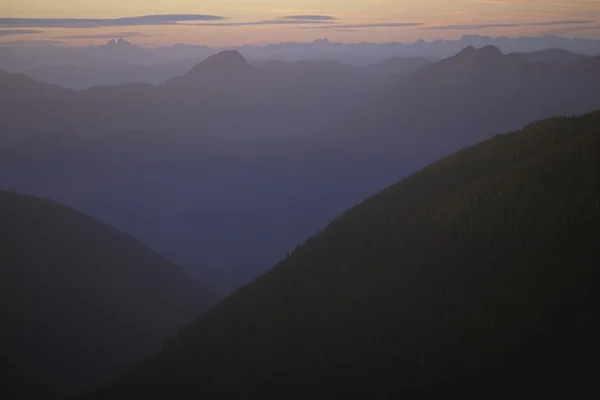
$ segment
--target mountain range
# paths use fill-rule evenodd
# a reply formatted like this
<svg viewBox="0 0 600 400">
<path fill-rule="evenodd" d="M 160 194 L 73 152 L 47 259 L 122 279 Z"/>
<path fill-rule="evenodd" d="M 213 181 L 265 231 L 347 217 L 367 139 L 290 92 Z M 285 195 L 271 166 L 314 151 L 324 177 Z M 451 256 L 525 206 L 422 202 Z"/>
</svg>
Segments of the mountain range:
<svg viewBox="0 0 600 400">
<path fill-rule="evenodd" d="M 542 36 L 528 36 L 512 38 L 475 35 L 465 35 L 455 40 L 435 40 L 430 42 L 419 40 L 413 43 L 392 42 L 388 43 L 334 43 L 325 38 L 306 43 L 283 43 L 264 45 L 248 45 L 231 48 L 212 48 L 207 46 L 181 44 L 154 47 L 135 45 L 124 39 L 112 40 L 103 45 L 93 46 L 54 45 L 40 47 L 5 44 L 0 40 L 0 68 L 13 72 L 20 72 L 53 66 L 74 66 L 79 67 L 99 62 L 110 62 L 140 65 L 154 65 L 186 60 L 201 60 L 222 50 L 237 50 L 254 64 L 274 59 L 288 62 L 308 60 L 328 60 L 354 65 L 366 65 L 379 62 L 391 57 L 422 57 L 436 61 L 453 55 L 469 45 L 478 48 L 488 45 L 497 46 L 503 53 L 528 53 L 551 49 L 561 49 L 588 56 L 596 56 L 600 54 L 600 41 L 591 39 L 571 38 L 550 35 Z"/>
<path fill-rule="evenodd" d="M 118 39 L 99 46 L 73 47 L 52 46 L 28 48 L 18 47 L 0 47 L 0 69 L 23 73 L 39 81 L 73 89 L 81 89 L 98 85 L 113 85 L 140 82 L 157 85 L 186 72 L 202 60 L 223 50 L 204 46 L 178 44 L 174 46 L 153 48 L 134 45 L 125 39 Z M 467 35 L 458 40 L 418 41 L 412 44 L 394 43 L 382 44 L 368 43 L 348 44 L 331 42 L 326 39 L 317 40 L 312 43 L 289 43 L 260 46 L 245 46 L 226 50 L 237 50 L 253 64 L 265 64 L 273 66 L 276 61 L 308 66 L 307 61 L 317 65 L 325 63 L 344 64 L 346 68 L 384 63 L 389 59 L 405 58 L 438 60 L 452 56 L 469 45 L 479 48 L 492 44 L 505 53 L 533 53 L 524 57 L 552 62 L 566 62 L 600 54 L 600 46 L 596 41 L 581 39 L 568 39 L 554 36 L 510 38 Z"/>
<path fill-rule="evenodd" d="M 39 84 L 23 75 L 1 72 L 0 85 L 8 95 L 3 99 L 6 116 L 0 123 L 1 130 L 14 137 L 27 134 L 100 132 L 107 133 L 161 126 L 165 129 L 200 129 L 211 135 L 232 140 L 272 139 L 316 133 L 326 121 L 340 118 L 346 113 L 377 93 L 381 88 L 405 79 L 414 71 L 427 64 L 426 60 L 401 59 L 388 61 L 391 65 L 384 64 L 344 70 L 281 68 L 275 71 L 250 65 L 237 51 L 224 51 L 197 64 L 185 74 L 172 78 L 158 86 L 142 83 L 93 87 L 83 90 L 67 90 L 56 86 Z M 39 109 L 35 119 L 29 118 L 28 109 Z M 49 101 L 49 95 L 57 101 Z"/>
<path fill-rule="evenodd" d="M 0 76 L 1 88 L 12 95 L 3 97 L 1 125 L 5 144 L 0 151 L 0 188 L 52 198 L 93 216 L 135 236 L 160 253 L 184 267 L 208 286 L 225 294 L 266 270 L 296 245 L 346 209 L 401 178 L 458 149 L 503 132 L 517 129 L 530 121 L 557 115 L 573 115 L 600 108 L 600 71 L 592 58 L 565 64 L 561 62 L 533 62 L 517 54 L 504 55 L 496 47 L 468 48 L 453 56 L 394 79 L 392 75 L 376 84 L 366 73 L 361 80 L 335 63 L 333 68 L 315 68 L 319 63 L 306 61 L 308 67 L 291 64 L 276 69 L 253 65 L 235 51 L 218 54 L 162 85 L 134 84 L 74 91 L 37 83 L 23 76 L 5 73 Z M 388 72 L 414 67 L 414 59 L 397 59 Z"/>
<path fill-rule="evenodd" d="M 8 399 L 63 399 L 81 395 L 97 386 L 108 382 L 154 353 L 184 324 L 189 322 L 212 304 L 214 296 L 182 269 L 144 246 L 137 240 L 88 216 L 49 200 L 0 191 L 0 319 L 2 326 L 0 333 L 0 367 L 3 383 L 0 388 L 0 397 Z"/>
</svg>

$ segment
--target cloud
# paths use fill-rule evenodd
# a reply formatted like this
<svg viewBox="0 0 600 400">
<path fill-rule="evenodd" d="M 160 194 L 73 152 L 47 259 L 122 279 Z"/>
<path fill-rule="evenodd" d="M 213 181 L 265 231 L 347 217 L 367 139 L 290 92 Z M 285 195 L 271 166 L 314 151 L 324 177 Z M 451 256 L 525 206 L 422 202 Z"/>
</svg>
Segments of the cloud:
<svg viewBox="0 0 600 400">
<path fill-rule="evenodd" d="M 72 35 L 58 36 L 57 39 L 109 39 L 122 38 L 139 37 L 158 36 L 162 36 L 158 34 L 146 34 L 139 32 L 115 32 L 117 33 L 99 34 L 92 34 Z"/>
<path fill-rule="evenodd" d="M 336 28 L 350 29 L 359 28 L 378 28 L 399 27 L 399 28 L 406 27 L 412 27 L 424 25 L 424 23 L 392 22 L 387 23 L 375 23 L 355 24 L 335 25 Z"/>
<path fill-rule="evenodd" d="M 333 21 L 338 19 L 336 18 L 331 16 L 319 15 L 293 15 L 291 16 L 284 16 L 283 19 L 288 20 L 301 20 L 320 21 Z"/>
<path fill-rule="evenodd" d="M 227 22 L 207 23 L 189 24 L 185 24 L 186 26 L 191 25 L 198 26 L 221 27 L 244 26 L 274 25 L 306 25 L 321 24 L 325 25 L 330 24 L 334 26 L 332 22 L 328 21 L 316 20 L 296 20 L 278 19 L 273 20 L 252 21 L 244 22 Z"/>
<path fill-rule="evenodd" d="M 421 29 L 434 30 L 476 30 L 480 29 L 501 28 L 516 27 L 520 25 L 514 24 L 466 24 L 462 25 L 451 25 L 435 26 L 425 27 Z"/>
<path fill-rule="evenodd" d="M 0 47 L 3 46 L 46 46 L 62 44 L 65 42 L 53 40 L 16 40 L 14 41 L 0 41 Z"/>
<path fill-rule="evenodd" d="M 21 34 L 36 34 L 43 33 L 43 31 L 36 30 L 16 29 L 11 29 L 7 30 L 0 30 L 0 36 L 18 35 Z"/>
<path fill-rule="evenodd" d="M 297 29 L 317 29 L 346 30 L 356 30 L 360 29 L 362 30 L 370 28 L 401 28 L 421 26 L 425 23 L 391 22 L 386 23 L 374 23 L 352 24 L 332 24 L 324 26 L 300 27 Z"/>
<path fill-rule="evenodd" d="M 188 14 L 167 14 L 165 15 L 152 15 L 110 19 L 89 19 L 67 18 L 0 18 L 0 27 L 33 27 L 56 28 L 89 28 L 106 27 L 129 26 L 158 25 L 178 25 L 179 22 L 196 21 L 214 21 L 227 19 L 225 17 L 210 15 Z"/>
<path fill-rule="evenodd" d="M 472 30 L 496 28 L 511 28 L 516 27 L 539 26 L 556 26 L 560 25 L 583 24 L 593 23 L 595 21 L 587 20 L 559 20 L 555 21 L 534 22 L 526 23 L 508 23 L 486 24 L 465 24 L 453 25 L 431 26 L 425 27 L 421 29 L 434 30 Z"/>
<path fill-rule="evenodd" d="M 566 28 L 562 28 L 554 30 L 552 33 L 557 34 L 562 33 L 573 32 L 591 30 L 600 30 L 600 25 L 595 25 L 591 26 L 579 26 Z"/>
</svg>

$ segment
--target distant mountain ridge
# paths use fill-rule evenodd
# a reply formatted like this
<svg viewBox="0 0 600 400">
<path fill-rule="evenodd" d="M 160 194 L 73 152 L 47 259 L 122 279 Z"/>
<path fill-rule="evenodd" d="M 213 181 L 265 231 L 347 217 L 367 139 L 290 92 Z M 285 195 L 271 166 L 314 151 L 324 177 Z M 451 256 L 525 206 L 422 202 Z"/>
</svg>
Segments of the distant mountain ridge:
<svg viewBox="0 0 600 400">
<path fill-rule="evenodd" d="M 530 53 L 516 53 L 521 57 L 527 61 L 532 62 L 538 62 L 562 65 L 568 65 L 583 61 L 589 57 L 580 54 L 576 54 L 564 49 L 547 49 Z"/>
<path fill-rule="evenodd" d="M 585 113 L 600 107 L 600 71 L 594 71 L 581 62 L 564 65 L 549 63 L 532 63 L 515 54 L 504 55 L 497 47 L 487 46 L 478 49 L 469 46 L 453 56 L 423 68 L 376 100 L 362 115 L 358 115 L 345 125 L 340 125 L 337 134 L 347 137 L 360 133 L 380 137 L 386 137 L 390 140 L 408 138 L 418 141 L 427 141 L 433 139 L 429 134 L 435 133 L 435 140 L 457 149 L 495 133 L 514 129 L 533 119 L 542 119 L 557 115 L 571 115 Z M 372 133 L 367 127 L 373 121 L 377 121 L 377 131 Z M 453 127 L 452 131 L 446 133 L 446 127 Z M 485 136 L 478 136 L 485 132 Z"/>
<path fill-rule="evenodd" d="M 116 52 L 111 50 L 130 46 L 109 45 L 77 47 L 73 46 L 55 46 L 47 47 L 41 52 L 39 48 L 15 47 L 1 47 L 0 68 L 13 72 L 19 72 L 51 66 L 64 65 L 80 66 L 101 61 L 107 61 L 145 65 L 157 64 L 189 59 L 201 60 L 222 50 L 237 50 L 252 63 L 258 63 L 273 59 L 284 61 L 319 60 L 331 60 L 353 65 L 364 65 L 376 63 L 391 57 L 422 57 L 433 60 L 439 60 L 453 55 L 469 45 L 478 48 L 488 45 L 494 45 L 504 53 L 525 53 L 541 51 L 547 49 L 563 49 L 578 54 L 589 56 L 600 56 L 600 41 L 596 40 L 553 36 L 537 36 L 512 38 L 475 35 L 465 35 L 456 40 L 436 40 L 428 42 L 421 40 L 411 43 L 334 43 L 328 40 L 318 40 L 307 43 L 286 43 L 263 45 L 248 45 L 232 48 L 213 48 L 201 45 L 191 45 L 179 44 L 172 46 L 161 46 L 154 48 L 133 45 L 128 52 Z"/>
</svg>

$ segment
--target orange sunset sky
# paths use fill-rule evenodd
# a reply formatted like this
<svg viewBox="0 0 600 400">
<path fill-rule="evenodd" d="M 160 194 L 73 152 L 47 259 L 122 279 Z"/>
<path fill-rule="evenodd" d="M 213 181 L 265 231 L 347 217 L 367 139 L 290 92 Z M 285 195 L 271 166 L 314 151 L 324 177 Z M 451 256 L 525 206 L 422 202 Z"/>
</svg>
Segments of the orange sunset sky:
<svg viewBox="0 0 600 400">
<path fill-rule="evenodd" d="M 495 36 L 510 36 L 553 34 L 570 37 L 600 38 L 600 0 L 294 0 L 127 0 L 0 0 L 0 40 L 14 43 L 32 41 L 61 43 L 68 45 L 102 44 L 112 37 L 124 37 L 136 44 L 165 44 L 185 43 L 218 46 L 273 43 L 288 41 L 310 41 L 327 36 L 330 40 L 347 42 L 368 41 L 376 42 L 430 40 L 441 38 L 451 39 L 466 34 L 481 34 Z M 148 15 L 164 15 L 153 19 L 121 19 Z"/>
</svg>

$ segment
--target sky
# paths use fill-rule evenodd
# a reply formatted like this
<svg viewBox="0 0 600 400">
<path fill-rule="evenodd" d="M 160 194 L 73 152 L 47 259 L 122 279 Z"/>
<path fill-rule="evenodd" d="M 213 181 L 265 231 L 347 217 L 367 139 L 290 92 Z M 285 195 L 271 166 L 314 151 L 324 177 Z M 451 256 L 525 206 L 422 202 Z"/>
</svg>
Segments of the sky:
<svg viewBox="0 0 600 400">
<path fill-rule="evenodd" d="M 411 42 L 419 39 L 432 40 L 442 38 L 453 39 L 465 34 L 476 34 L 511 37 L 529 35 L 553 34 L 570 37 L 600 38 L 600 0 L 293 0 L 17 0 L 0 0 L 0 41 L 51 43 L 74 45 L 100 44 L 114 37 L 125 37 L 131 42 L 144 45 L 185 43 L 215 46 L 231 46 L 299 41 L 304 42 L 326 37 L 333 41 L 348 42 Z M 152 18 L 136 18 L 149 15 L 157 16 Z"/>
</svg>

